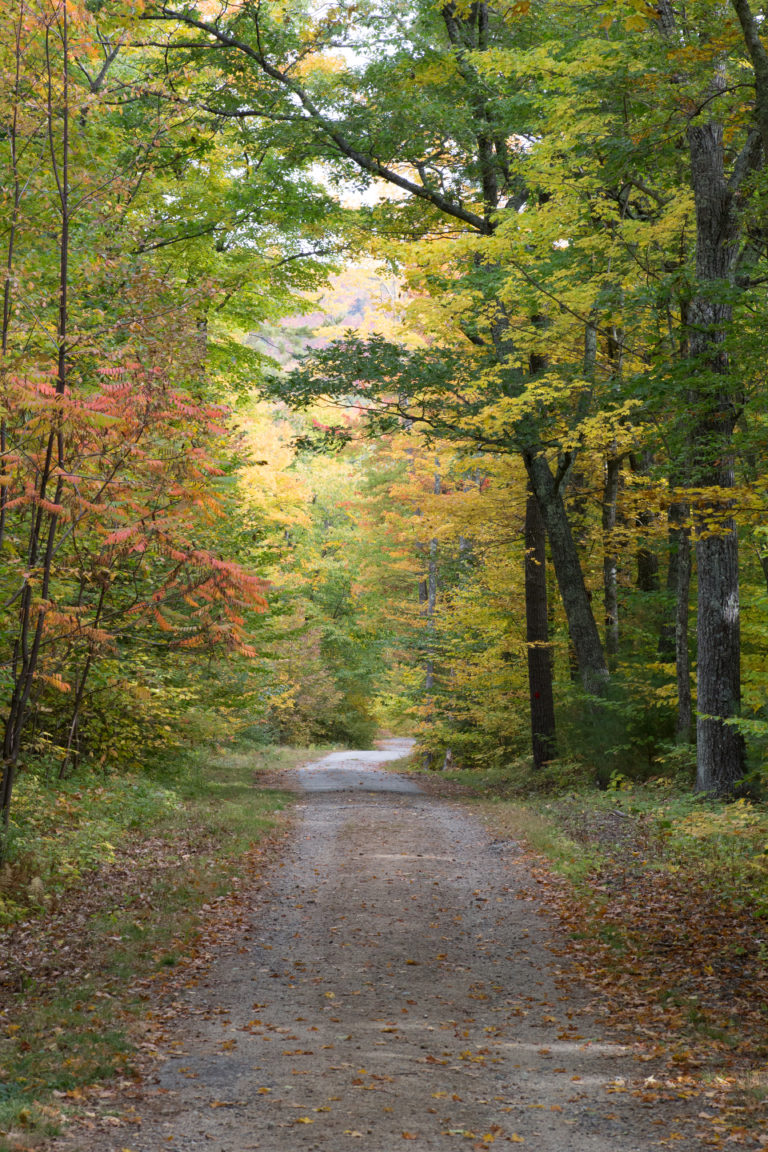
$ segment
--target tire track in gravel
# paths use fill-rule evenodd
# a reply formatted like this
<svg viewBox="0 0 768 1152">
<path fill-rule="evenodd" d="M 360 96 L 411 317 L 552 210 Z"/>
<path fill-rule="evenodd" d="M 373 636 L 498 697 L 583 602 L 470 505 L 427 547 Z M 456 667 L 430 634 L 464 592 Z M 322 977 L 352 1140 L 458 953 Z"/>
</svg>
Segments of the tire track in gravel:
<svg viewBox="0 0 768 1152">
<path fill-rule="evenodd" d="M 422 794 L 413 782 L 376 766 L 407 751 L 407 742 L 390 741 L 380 753 L 336 753 L 296 773 L 304 791 L 295 846 L 254 898 L 249 927 L 237 946 L 224 947 L 199 985 L 185 991 L 185 1011 L 171 1049 L 140 1095 L 130 1128 L 72 1133 L 56 1146 L 68 1152 L 245 1152 L 256 1148 L 271 1152 L 395 1152 L 400 1149 L 447 1150 L 521 1144 L 532 1152 L 638 1152 L 668 1144 L 684 1152 L 701 1146 L 687 1133 L 686 1100 L 642 1101 L 642 1082 L 650 1073 L 634 1052 L 604 1035 L 582 989 L 558 983 L 556 961 L 546 945 L 551 929 L 535 912 L 535 888 L 516 844 L 495 845 L 479 822 L 455 805 Z"/>
</svg>

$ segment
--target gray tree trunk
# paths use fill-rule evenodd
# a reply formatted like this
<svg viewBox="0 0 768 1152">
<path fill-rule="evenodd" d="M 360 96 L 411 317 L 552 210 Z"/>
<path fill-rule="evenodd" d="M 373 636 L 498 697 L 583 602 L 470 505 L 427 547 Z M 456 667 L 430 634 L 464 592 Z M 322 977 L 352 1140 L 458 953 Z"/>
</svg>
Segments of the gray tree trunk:
<svg viewBox="0 0 768 1152">
<path fill-rule="evenodd" d="M 659 560 L 658 553 L 642 542 L 636 553 L 637 574 L 636 579 L 636 586 L 639 591 L 651 593 L 658 592 L 660 587 L 659 572 Z M 648 451 L 643 451 L 638 458 L 635 454 L 630 454 L 630 463 L 633 471 L 637 474 L 647 476 L 653 462 L 653 454 Z M 648 509 L 642 509 L 637 513 L 636 522 L 640 529 L 651 528 L 658 519 L 657 514 Z"/>
<path fill-rule="evenodd" d="M 438 578 L 438 540 L 432 537 L 428 546 L 428 562 L 426 579 L 419 582 L 419 592 L 420 610 L 426 625 L 426 653 L 424 665 L 425 677 L 425 694 L 429 702 L 434 690 L 435 620 Z M 440 495 L 442 488 L 440 472 L 435 472 L 433 489 L 434 495 Z"/>
<path fill-rule="evenodd" d="M 546 560 L 546 530 L 537 499 L 529 484 L 526 501 L 524 573 L 525 577 L 526 632 L 532 744 L 534 767 L 538 769 L 557 755 L 553 685 L 552 680 L 552 654 L 549 635 Z"/>
<path fill-rule="evenodd" d="M 690 651 L 688 631 L 689 625 L 689 605 L 692 557 L 691 553 L 690 530 L 686 524 L 681 524 L 677 529 L 677 558 L 675 610 L 675 660 L 678 706 L 678 714 L 676 730 L 676 743 L 686 744 L 691 742 L 693 717 L 692 709 Z"/>
<path fill-rule="evenodd" d="M 618 564 L 618 559 L 613 535 L 616 525 L 618 490 L 622 462 L 620 457 L 609 457 L 606 462 L 605 478 L 602 507 L 603 559 L 603 579 L 605 630 L 605 644 L 609 667 L 614 667 L 619 653 Z"/>
<path fill-rule="evenodd" d="M 734 486 L 732 438 L 738 407 L 724 340 L 732 315 L 728 286 L 732 285 L 738 253 L 739 234 L 733 188 L 725 176 L 723 128 L 717 122 L 690 124 L 688 138 L 697 223 L 696 262 L 698 289 L 690 307 L 690 350 L 697 374 L 705 383 L 691 393 L 691 410 L 696 414 L 691 439 L 692 460 L 697 468 L 692 477 L 697 488 L 715 488 L 708 499 L 700 498 L 694 508 L 698 583 L 697 650 L 697 790 L 718 796 L 730 794 L 744 772 L 744 738 L 732 722 L 740 711 L 740 637 L 738 539 L 735 522 L 729 513 L 731 502 L 723 493 Z"/>
<path fill-rule="evenodd" d="M 698 114 L 690 121 L 687 135 L 696 221 L 696 291 L 689 308 L 689 345 L 695 383 L 688 404 L 694 420 L 689 442 L 694 487 L 712 489 L 709 499 L 699 497 L 694 508 L 698 586 L 697 757 L 697 789 L 711 795 L 729 795 L 744 772 L 744 742 L 734 723 L 740 709 L 740 648 L 738 539 L 726 491 L 734 486 L 732 436 L 741 400 L 731 374 L 724 340 L 732 318 L 732 299 L 739 256 L 744 242 L 736 202 L 746 177 L 766 161 L 768 145 L 768 55 L 761 39 L 758 22 L 748 0 L 732 0 L 754 73 L 756 127 L 749 131 L 726 176 L 723 126 L 713 118 L 727 85 L 724 77 L 716 70 Z M 657 11 L 660 31 L 669 40 L 679 39 L 680 29 L 672 0 L 658 0 Z"/>
<path fill-rule="evenodd" d="M 690 673 L 689 617 L 690 587 L 692 563 L 688 505 L 682 502 L 675 502 L 670 506 L 668 531 L 669 551 L 666 586 L 669 607 L 669 613 L 660 630 L 658 653 L 661 660 L 675 663 L 678 707 L 676 734 L 676 743 L 690 743 L 692 735 L 692 703 Z"/>
<path fill-rule="evenodd" d="M 659 559 L 657 554 L 647 547 L 640 547 L 637 551 L 636 555 L 637 571 L 636 586 L 640 592 L 654 593 L 659 591 Z M 651 527 L 656 517 L 651 512 L 640 512 L 637 517 L 639 527 Z"/>
<path fill-rule="evenodd" d="M 529 482 L 539 505 L 549 541 L 553 564 L 583 685 L 586 691 L 598 695 L 603 695 L 609 676 L 602 645 L 584 580 L 582 569 L 560 487 L 543 453 L 534 451 L 523 454 Z"/>
</svg>

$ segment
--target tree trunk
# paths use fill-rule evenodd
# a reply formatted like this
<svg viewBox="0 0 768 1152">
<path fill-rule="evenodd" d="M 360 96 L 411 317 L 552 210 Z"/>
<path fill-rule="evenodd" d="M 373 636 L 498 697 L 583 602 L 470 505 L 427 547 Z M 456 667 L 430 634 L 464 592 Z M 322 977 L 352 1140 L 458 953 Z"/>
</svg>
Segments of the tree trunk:
<svg viewBox="0 0 768 1152">
<path fill-rule="evenodd" d="M 691 743 L 692 729 L 692 701 L 690 683 L 690 651 L 688 633 L 691 572 L 691 549 L 688 504 L 676 502 L 669 507 L 668 543 L 669 553 L 666 582 L 667 606 L 659 635 L 658 654 L 662 661 L 675 664 L 677 689 L 678 715 L 676 730 L 676 743 Z"/>
<path fill-rule="evenodd" d="M 425 680 L 424 685 L 427 702 L 430 702 L 434 688 L 434 637 L 438 574 L 437 569 L 438 543 L 437 538 L 431 538 L 428 548 L 428 562 L 426 578 L 419 583 L 419 597 L 421 614 L 425 621 L 426 629 Z M 442 487 L 440 473 L 436 471 L 433 487 L 434 494 L 439 496 Z"/>
<path fill-rule="evenodd" d="M 58 509 L 63 489 L 64 441 L 60 419 L 52 419 L 47 435 L 47 443 L 37 491 L 40 506 L 31 518 L 27 552 L 27 567 L 20 601 L 17 630 L 12 661 L 13 688 L 3 732 L 2 775 L 0 782 L 0 859 L 4 852 L 17 764 L 28 714 L 28 703 L 37 671 L 46 612 L 42 606 L 35 612 L 35 599 L 44 605 L 49 596 L 56 534 L 60 517 L 59 511 L 45 511 L 43 507 L 55 470 L 59 471 L 53 503 Z M 69 323 L 70 190 L 69 185 L 69 38 L 68 7 L 65 2 L 45 26 L 45 55 L 48 84 L 48 97 L 45 115 L 50 163 L 57 191 L 60 231 L 58 238 L 58 302 L 56 332 L 56 394 L 62 397 L 68 389 Z M 60 39 L 62 92 L 58 107 L 53 104 L 53 61 L 50 49 L 53 27 Z M 21 45 L 21 23 L 16 42 L 17 54 Z M 5 315 L 2 328 L 7 336 Z M 60 139 L 55 138 L 60 123 Z"/>
<path fill-rule="evenodd" d="M 691 742 L 692 728 L 692 709 L 690 655 L 688 632 L 691 571 L 691 553 L 690 530 L 684 522 L 677 529 L 677 550 L 675 604 L 675 659 L 678 705 L 678 715 L 676 731 L 676 743 L 686 744 Z M 683 509 L 683 518 L 687 518 L 687 508 Z"/>
<path fill-rule="evenodd" d="M 429 697 L 432 693 L 434 688 L 434 641 L 435 613 L 437 589 L 437 540 L 432 538 L 429 545 L 429 558 L 426 594 L 427 644 L 427 656 L 425 672 L 425 691 Z"/>
<path fill-rule="evenodd" d="M 636 586 L 639 591 L 649 593 L 659 592 L 660 586 L 658 553 L 648 546 L 641 538 L 641 542 L 636 553 L 636 563 L 637 567 Z M 653 460 L 653 453 L 644 450 L 638 458 L 633 452 L 629 459 L 632 470 L 635 474 L 648 476 Z M 636 516 L 636 522 L 639 530 L 650 528 L 658 521 L 658 514 L 648 509 L 641 509 Z"/>
<path fill-rule="evenodd" d="M 586 477 L 579 466 L 571 466 L 568 471 L 567 481 L 568 513 L 577 552 L 585 550 L 588 545 L 588 502 Z M 594 383 L 596 376 L 598 346 L 597 311 L 593 309 L 590 315 L 590 321 L 585 325 L 583 369 L 585 379 Z M 571 681 L 575 683 L 580 679 L 579 664 L 573 640 L 569 632 L 568 651 L 568 664 Z M 586 409 L 582 409 L 581 399 L 577 408 L 577 416 L 586 415 Z"/>
<path fill-rule="evenodd" d="M 637 571 L 636 586 L 639 591 L 646 593 L 658 592 L 660 587 L 659 576 L 659 559 L 657 554 L 648 548 L 642 546 L 637 550 L 636 557 Z M 655 514 L 646 511 L 637 514 L 637 522 L 639 527 L 650 527 L 656 518 Z"/>
<path fill-rule="evenodd" d="M 546 560 L 546 531 L 539 506 L 529 484 L 526 503 L 525 534 L 525 584 L 526 632 L 533 762 L 536 770 L 557 755 L 552 670 L 552 654 L 549 639 Z"/>
<path fill-rule="evenodd" d="M 742 735 L 734 725 L 725 722 L 738 715 L 740 703 L 738 547 L 735 526 L 726 533 L 699 538 L 696 543 L 698 579 L 697 766 L 697 789 L 716 796 L 729 795 L 744 772 L 744 744 Z"/>
<path fill-rule="evenodd" d="M 618 563 L 613 536 L 616 525 L 618 491 L 622 457 L 609 457 L 606 462 L 605 480 L 602 505 L 603 563 L 603 579 L 605 626 L 605 644 L 609 667 L 614 668 L 619 650 L 618 582 L 617 577 Z"/>
<path fill-rule="evenodd" d="M 537 499 L 545 526 L 559 590 L 563 603 L 583 685 L 587 692 L 599 695 L 603 694 L 609 675 L 598 630 L 585 584 L 581 565 L 562 495 L 561 486 L 553 474 L 544 454 L 540 452 L 526 452 L 523 457 L 531 488 Z"/>
<path fill-rule="evenodd" d="M 766 589 L 768 592 L 768 554 L 760 554 L 759 558 L 761 566 L 765 580 L 766 585 Z"/>
<path fill-rule="evenodd" d="M 697 377 L 704 381 L 690 397 L 696 420 L 691 439 L 692 459 L 698 467 L 692 478 L 697 488 L 714 489 L 707 498 L 700 497 L 694 509 L 698 581 L 697 752 L 697 790 L 716 796 L 729 795 L 744 772 L 744 740 L 733 721 L 740 711 L 740 642 L 738 540 L 735 524 L 729 512 L 731 501 L 721 493 L 734 487 L 732 438 L 739 402 L 729 377 L 730 367 L 724 341 L 733 313 L 726 287 L 732 282 L 738 251 L 738 228 L 732 188 L 724 174 L 724 143 L 722 126 L 712 121 L 689 126 L 688 136 L 697 225 L 696 260 L 698 291 L 690 306 L 690 349 Z"/>
</svg>

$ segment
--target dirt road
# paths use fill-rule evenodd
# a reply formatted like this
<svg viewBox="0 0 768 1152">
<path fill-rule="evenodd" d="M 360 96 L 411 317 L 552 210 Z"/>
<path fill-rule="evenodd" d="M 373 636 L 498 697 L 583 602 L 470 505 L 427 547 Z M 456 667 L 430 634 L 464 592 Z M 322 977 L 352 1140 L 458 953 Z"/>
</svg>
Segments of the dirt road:
<svg viewBox="0 0 768 1152">
<path fill-rule="evenodd" d="M 255 898 L 246 938 L 224 949 L 198 987 L 189 989 L 180 1033 L 136 1106 L 140 1125 L 71 1136 L 59 1147 L 80 1152 L 203 1152 L 303 1152 L 395 1152 L 400 1149 L 448 1150 L 522 1144 L 532 1152 L 636 1152 L 668 1144 L 683 1151 L 700 1147 L 679 1115 L 687 1105 L 676 1100 L 648 1104 L 637 1094 L 651 1069 L 601 1031 L 581 990 L 556 983 L 556 959 L 546 946 L 552 927 L 536 913 L 535 893 L 515 843 L 494 843 L 480 824 L 453 804 L 421 795 L 415 783 L 376 766 L 408 750 L 403 742 L 392 742 L 380 753 L 337 753 L 298 772 L 305 794 L 298 806 L 300 821 L 294 849 Z"/>
</svg>

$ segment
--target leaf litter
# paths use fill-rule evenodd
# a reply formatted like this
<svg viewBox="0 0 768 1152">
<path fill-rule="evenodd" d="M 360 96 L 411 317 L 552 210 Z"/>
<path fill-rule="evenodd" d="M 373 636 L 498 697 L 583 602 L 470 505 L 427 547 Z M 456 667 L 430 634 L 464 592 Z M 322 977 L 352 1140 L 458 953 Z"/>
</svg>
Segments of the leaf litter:
<svg viewBox="0 0 768 1152">
<path fill-rule="evenodd" d="M 254 893 L 241 885 L 235 918 L 212 909 L 206 948 L 188 980 L 176 984 L 170 1020 L 160 1020 L 152 1038 L 155 1063 L 142 1083 L 122 1093 L 123 1122 L 135 1125 L 131 1152 L 155 1152 L 159 1146 L 232 1152 L 259 1144 L 273 1152 L 364 1146 L 380 1152 L 411 1140 L 424 1150 L 517 1143 L 560 1152 L 628 1152 L 671 1143 L 685 1152 L 700 1148 L 699 1090 L 679 1068 L 673 1077 L 643 1035 L 615 1033 L 562 960 L 568 941 L 535 915 L 542 889 L 519 852 L 511 859 L 493 851 L 480 820 L 437 798 L 399 794 L 350 790 L 308 797 L 291 848 Z M 96 1119 L 92 1130 L 74 1129 L 57 1147 L 73 1152 L 114 1152 L 117 1145 Z M 224 923 L 223 940 L 217 940 L 219 915 Z M 162 997 L 154 1010 L 162 1018 Z"/>
<path fill-rule="evenodd" d="M 552 805 L 559 823 L 573 839 L 588 848 L 599 846 L 599 865 L 576 885 L 555 874 L 540 856 L 529 857 L 540 900 L 568 935 L 554 950 L 563 963 L 563 981 L 577 979 L 598 994 L 592 1007 L 618 1034 L 631 1036 L 644 1047 L 639 1060 L 654 1063 L 654 1072 L 634 1092 L 649 1105 L 671 1092 L 701 1099 L 696 1134 L 703 1147 L 768 1147 L 768 947 L 768 925 L 764 916 L 746 900 L 729 900 L 677 861 L 671 861 L 651 817 L 588 809 L 583 800 L 570 806 L 566 800 Z M 611 1092 L 629 1092 L 631 1088 L 618 1082 Z M 490 809 L 489 819 L 496 824 L 499 817 Z"/>
</svg>

